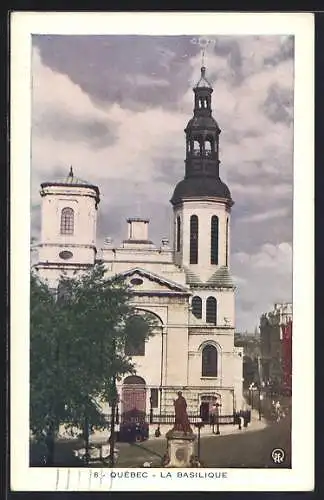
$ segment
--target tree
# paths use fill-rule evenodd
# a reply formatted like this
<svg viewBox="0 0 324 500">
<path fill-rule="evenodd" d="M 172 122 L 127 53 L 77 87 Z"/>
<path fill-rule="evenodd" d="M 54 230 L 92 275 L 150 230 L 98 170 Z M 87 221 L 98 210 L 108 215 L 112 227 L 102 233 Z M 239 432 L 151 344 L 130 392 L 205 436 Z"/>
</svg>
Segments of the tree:
<svg viewBox="0 0 324 500">
<path fill-rule="evenodd" d="M 33 273 L 31 277 L 31 324 L 30 336 L 31 366 L 31 429 L 38 436 L 48 425 L 47 434 L 53 433 L 62 422 L 68 427 L 75 426 L 84 430 L 84 435 L 88 435 L 89 423 L 95 427 L 102 427 L 106 425 L 99 406 L 100 401 L 113 402 L 116 398 L 116 383 L 125 373 L 135 373 L 135 368 L 131 358 L 125 354 L 125 343 L 130 339 L 146 339 L 153 334 L 155 324 L 151 317 L 146 315 L 142 316 L 140 321 L 134 322 L 137 312 L 132 304 L 133 294 L 122 277 L 105 278 L 105 267 L 99 263 L 89 270 L 69 277 L 64 274 L 60 280 L 55 298 L 46 284 L 41 282 Z"/>
</svg>

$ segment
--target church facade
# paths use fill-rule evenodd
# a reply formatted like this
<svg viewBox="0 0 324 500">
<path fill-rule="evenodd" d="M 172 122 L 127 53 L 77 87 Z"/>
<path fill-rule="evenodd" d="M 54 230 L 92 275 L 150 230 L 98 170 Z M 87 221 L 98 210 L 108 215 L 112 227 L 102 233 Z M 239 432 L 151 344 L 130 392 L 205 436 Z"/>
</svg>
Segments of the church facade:
<svg viewBox="0 0 324 500">
<path fill-rule="evenodd" d="M 217 399 L 221 404 L 221 414 L 228 415 L 242 408 L 243 349 L 234 347 L 235 317 L 235 287 L 230 272 L 230 219 L 233 202 L 230 191 L 219 177 L 219 127 L 212 115 L 212 88 L 202 67 L 200 80 L 194 88 L 194 112 L 185 130 L 186 153 L 184 178 L 176 185 L 171 200 L 173 211 L 174 229 L 172 249 L 166 239 L 156 246 L 149 238 L 149 219 L 134 216 L 127 220 L 128 237 L 117 248 L 107 237 L 103 248 L 99 250 L 96 245 L 96 222 L 100 199 L 99 188 L 75 177 L 71 168 L 68 177 L 54 182 L 45 182 L 41 185 L 42 217 L 41 240 L 38 247 L 38 261 L 35 267 L 42 279 L 47 281 L 51 289 L 56 289 L 62 271 L 72 273 L 93 266 L 98 259 L 105 264 L 107 275 L 122 274 L 134 291 L 134 304 L 139 312 L 145 311 L 153 314 L 158 324 L 154 335 L 142 345 L 130 347 L 129 352 L 136 364 L 136 375 L 125 377 L 118 385 L 120 414 L 135 407 L 147 413 L 152 408 L 155 414 L 173 413 L 173 404 L 177 391 L 181 390 L 187 401 L 189 413 L 208 412 Z"/>
</svg>

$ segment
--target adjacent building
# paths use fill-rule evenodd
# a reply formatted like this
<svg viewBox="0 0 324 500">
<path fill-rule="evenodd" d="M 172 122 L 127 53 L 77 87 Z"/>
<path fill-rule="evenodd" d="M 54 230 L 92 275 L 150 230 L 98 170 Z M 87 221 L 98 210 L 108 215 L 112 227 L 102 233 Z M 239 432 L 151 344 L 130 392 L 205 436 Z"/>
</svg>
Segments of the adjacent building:
<svg viewBox="0 0 324 500">
<path fill-rule="evenodd" d="M 245 388 L 249 387 L 252 382 L 260 384 L 260 370 L 261 348 L 260 335 L 258 331 L 251 334 L 246 332 L 244 333 L 235 332 L 235 339 L 234 337 L 235 346 L 243 348 L 243 384 Z"/>
<path fill-rule="evenodd" d="M 272 311 L 261 315 L 260 322 L 262 379 L 265 381 L 271 381 L 290 390 L 291 388 L 292 360 L 291 362 L 292 332 L 293 312 L 291 303 L 276 303 Z"/>
<path fill-rule="evenodd" d="M 157 413 L 173 413 L 173 401 L 178 390 L 182 391 L 187 400 L 189 411 L 197 413 L 202 408 L 207 414 L 217 399 L 221 401 L 223 414 L 231 414 L 242 407 L 242 348 L 234 346 L 235 318 L 235 289 L 230 270 L 231 212 L 234 203 L 229 188 L 221 179 L 219 173 L 219 147 L 220 129 L 212 114 L 212 88 L 206 77 L 206 70 L 203 66 L 200 79 L 193 90 L 194 104 L 193 116 L 185 128 L 186 153 L 184 178 L 175 186 L 170 202 L 173 208 L 173 223 L 172 248 L 166 238 L 157 246 L 150 239 L 148 218 L 132 217 L 127 219 L 126 237 L 120 246 L 115 246 L 108 237 L 102 249 L 96 249 L 96 223 L 100 200 L 99 187 L 76 178 L 72 169 L 67 177 L 53 182 L 45 182 L 41 185 L 42 213 L 42 225 L 38 261 L 35 267 L 42 279 L 47 280 L 51 288 L 56 289 L 62 272 L 81 272 L 99 260 L 105 264 L 108 276 L 121 274 L 134 290 L 134 303 L 139 314 L 144 311 L 152 314 L 158 323 L 154 336 L 141 345 L 126 347 L 138 367 L 136 375 L 126 376 L 118 385 L 120 414 L 135 407 L 147 413 L 150 406 Z"/>
</svg>

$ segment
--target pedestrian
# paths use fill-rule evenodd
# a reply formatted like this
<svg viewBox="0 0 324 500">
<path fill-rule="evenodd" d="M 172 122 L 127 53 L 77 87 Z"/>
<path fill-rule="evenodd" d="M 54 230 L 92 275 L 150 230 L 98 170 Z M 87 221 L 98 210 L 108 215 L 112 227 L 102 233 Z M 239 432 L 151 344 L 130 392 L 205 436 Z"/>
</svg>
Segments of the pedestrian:
<svg viewBox="0 0 324 500">
<path fill-rule="evenodd" d="M 210 410 L 210 424 L 212 427 L 212 431 L 214 434 L 214 427 L 216 422 L 216 418 L 217 408 L 216 404 L 213 404 L 213 405 Z"/>
<path fill-rule="evenodd" d="M 279 399 L 275 404 L 275 408 L 276 420 L 278 422 L 280 421 L 281 413 L 281 407 Z"/>
</svg>

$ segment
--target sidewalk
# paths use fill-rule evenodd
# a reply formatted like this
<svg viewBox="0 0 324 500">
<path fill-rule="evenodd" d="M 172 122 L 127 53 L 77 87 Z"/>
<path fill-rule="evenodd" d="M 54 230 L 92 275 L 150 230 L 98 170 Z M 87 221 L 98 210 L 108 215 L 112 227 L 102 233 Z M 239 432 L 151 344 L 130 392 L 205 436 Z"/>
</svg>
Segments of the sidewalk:
<svg viewBox="0 0 324 500">
<path fill-rule="evenodd" d="M 225 435 L 243 433 L 265 429 L 264 428 L 268 426 L 266 420 L 262 417 L 261 422 L 259 419 L 259 413 L 255 410 L 251 410 L 251 421 L 246 428 L 242 427 L 240 431 L 237 424 L 219 425 L 220 435 Z M 157 424 L 151 424 L 149 431 L 149 441 L 165 439 L 165 434 L 172 428 L 172 424 L 166 424 L 160 425 L 161 436 L 156 438 L 155 433 L 158 426 Z M 109 429 L 104 431 L 97 431 L 91 435 L 90 440 L 91 443 L 98 444 L 102 442 L 106 442 L 109 439 L 110 433 Z M 201 428 L 200 434 L 202 438 L 205 437 L 216 436 L 216 424 L 214 427 L 214 434 L 213 434 L 211 425 L 208 424 Z M 197 436 L 199 430 L 192 424 L 192 429 Z"/>
<path fill-rule="evenodd" d="M 251 410 L 251 421 L 245 429 L 243 425 L 240 431 L 237 424 L 233 425 L 233 424 L 220 425 L 219 427 L 220 435 L 225 435 L 241 433 L 245 433 L 247 432 L 261 430 L 267 427 L 267 422 L 263 418 L 259 422 L 259 413 L 255 410 Z M 173 426 L 171 425 L 160 425 L 161 436 L 159 438 L 155 437 L 154 432 L 158 425 L 152 426 L 151 424 L 150 429 L 150 435 L 149 440 L 157 440 L 165 437 L 166 432 Z M 208 424 L 201 428 L 200 435 L 202 437 L 206 437 L 215 436 L 216 430 L 216 424 L 214 427 L 214 434 L 213 434 L 211 425 Z M 198 434 L 198 429 L 192 424 L 192 428 L 195 434 Z"/>
</svg>

